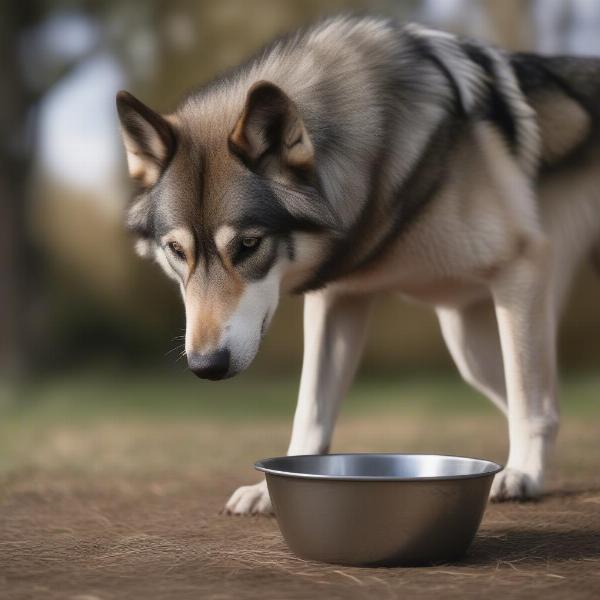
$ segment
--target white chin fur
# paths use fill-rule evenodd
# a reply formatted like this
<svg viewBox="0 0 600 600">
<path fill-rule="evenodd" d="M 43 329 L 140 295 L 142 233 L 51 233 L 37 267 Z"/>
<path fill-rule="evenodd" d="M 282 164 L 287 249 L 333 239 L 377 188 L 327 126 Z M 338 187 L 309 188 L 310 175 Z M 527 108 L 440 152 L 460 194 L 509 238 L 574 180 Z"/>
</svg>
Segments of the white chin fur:
<svg viewBox="0 0 600 600">
<path fill-rule="evenodd" d="M 279 298 L 279 276 L 278 269 L 274 268 L 265 278 L 259 281 L 247 284 L 236 310 L 225 326 L 220 345 L 221 348 L 229 348 L 231 357 L 230 376 L 235 374 L 247 368 L 255 357 L 259 347 L 262 335 L 266 329 L 277 306 Z"/>
</svg>

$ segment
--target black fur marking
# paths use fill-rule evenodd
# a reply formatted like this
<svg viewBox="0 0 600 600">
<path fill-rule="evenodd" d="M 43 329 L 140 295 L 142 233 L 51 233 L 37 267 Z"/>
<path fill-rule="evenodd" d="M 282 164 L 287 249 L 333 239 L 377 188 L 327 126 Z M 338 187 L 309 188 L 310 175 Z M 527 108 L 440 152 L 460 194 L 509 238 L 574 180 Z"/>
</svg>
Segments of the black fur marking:
<svg viewBox="0 0 600 600">
<path fill-rule="evenodd" d="M 369 214 L 373 209 L 376 199 L 376 195 L 372 190 L 359 217 L 348 232 L 335 236 L 329 254 L 321 264 L 314 276 L 293 292 L 299 294 L 319 289 L 340 275 L 344 270 L 344 265 L 353 254 L 354 248 L 358 245 L 357 241 L 367 227 L 369 219 Z M 372 163 L 369 180 L 371 190 L 376 189 L 376 174 L 381 163 L 378 156 Z"/>
<path fill-rule="evenodd" d="M 296 256 L 296 251 L 294 241 L 291 235 L 283 235 L 283 241 L 285 245 L 286 251 L 287 256 L 290 261 L 294 261 Z"/>
<path fill-rule="evenodd" d="M 329 214 L 322 206 L 325 201 L 313 190 L 309 188 L 295 190 L 288 188 L 266 179 L 254 176 L 246 186 L 244 201 L 240 216 L 236 215 L 233 225 L 240 229 L 260 228 L 270 235 L 277 235 L 288 234 L 293 231 L 299 231 L 312 232 L 321 231 L 331 226 L 330 221 L 323 221 L 323 213 Z"/>
<path fill-rule="evenodd" d="M 260 245 L 262 244 L 262 240 L 258 242 L 257 247 L 247 248 L 242 244 L 240 239 L 233 239 L 232 258 L 231 262 L 235 266 L 250 258 L 260 249 Z"/>
<path fill-rule="evenodd" d="M 382 87 L 378 92 L 382 108 L 381 120 L 384 125 L 384 137 L 380 143 L 378 152 L 374 155 L 368 172 L 368 196 L 356 222 L 345 232 L 334 231 L 334 238 L 328 255 L 312 278 L 294 292 L 300 293 L 321 288 L 329 282 L 354 270 L 357 264 L 357 256 L 361 257 L 361 245 L 367 253 L 371 251 L 365 244 L 372 232 L 386 227 L 388 223 L 381 221 L 380 213 L 398 209 L 398 203 L 394 201 L 392 206 L 382 206 L 381 202 L 390 203 L 391 198 L 381 198 L 380 182 L 380 174 L 385 165 L 392 139 L 399 134 L 391 124 L 399 123 L 394 113 L 404 101 L 402 86 L 395 85 L 398 75 L 392 71 L 381 75 L 380 80 Z M 413 51 L 417 57 L 421 56 L 418 45 L 414 44 Z M 420 205 L 424 207 L 426 203 L 424 198 Z M 448 105 L 448 111 L 456 112 Z"/>
<path fill-rule="evenodd" d="M 491 85 L 487 85 L 488 96 L 487 101 L 480 109 L 482 117 L 496 125 L 499 130 L 504 136 L 509 147 L 514 154 L 517 151 L 519 142 L 518 136 L 519 130 L 517 119 L 503 95 L 499 91 L 494 83 L 495 76 L 491 57 L 479 46 L 473 42 L 463 41 L 462 46 L 467 55 L 471 60 L 482 68 L 491 79 Z"/>
<path fill-rule="evenodd" d="M 256 249 L 244 249 L 239 238 L 231 240 L 228 251 L 232 259 L 232 263 L 244 279 L 250 281 L 260 280 L 266 276 L 272 267 L 278 255 L 281 238 L 278 236 L 264 236 Z"/>
<path fill-rule="evenodd" d="M 408 39 L 410 40 L 420 54 L 424 56 L 436 65 L 440 69 L 447 80 L 453 92 L 454 102 L 457 114 L 464 116 L 468 115 L 468 110 L 463 101 L 461 92 L 455 77 L 448 67 L 438 55 L 436 51 L 432 48 L 429 40 L 421 37 L 410 35 Z"/>
<path fill-rule="evenodd" d="M 418 217 L 428 206 L 442 186 L 446 178 L 448 156 L 453 147 L 459 131 L 461 119 L 450 119 L 443 122 L 433 134 L 427 147 L 408 177 L 394 194 L 397 199 L 397 212 L 392 216 L 390 225 L 384 236 L 378 243 L 357 266 L 354 270 L 366 267 L 384 254 L 389 247 Z"/>
<path fill-rule="evenodd" d="M 600 117 L 600 58 L 584 57 L 555 56 L 549 57 L 526 53 L 517 53 L 510 56 L 511 63 L 521 87 L 526 94 L 538 91 L 557 89 L 581 105 L 595 121 Z"/>
<path fill-rule="evenodd" d="M 268 246 L 266 256 L 261 256 L 257 263 L 249 265 L 251 268 L 245 270 L 245 275 L 248 280 L 255 281 L 263 279 L 268 273 L 272 267 L 277 257 L 278 253 L 279 240 L 276 238 L 272 238 L 265 241 Z"/>
<path fill-rule="evenodd" d="M 387 126 L 384 130 L 384 137 L 381 141 L 378 151 L 371 161 L 368 177 L 369 185 L 369 194 L 358 218 L 347 232 L 333 231 L 334 235 L 333 241 L 329 254 L 320 266 L 314 276 L 293 292 L 297 293 L 303 293 L 321 288 L 347 270 L 356 249 L 359 245 L 358 241 L 362 238 L 369 229 L 373 216 L 375 212 L 379 194 L 379 174 L 384 163 L 392 139 L 395 133 L 392 127 Z M 394 113 L 396 109 L 393 100 L 383 104 L 382 122 L 387 124 L 395 123 Z M 392 92 L 391 98 L 394 99 L 399 90 L 393 89 L 389 83 L 380 95 L 387 96 Z M 384 83 L 387 78 L 383 77 Z"/>
<path fill-rule="evenodd" d="M 556 161 L 541 161 L 540 172 L 545 173 L 551 172 L 558 168 L 567 168 L 581 164 L 588 159 L 588 151 L 595 145 L 600 134 L 600 58 L 584 57 L 552 56 L 552 57 L 526 53 L 517 53 L 510 56 L 511 64 L 524 94 L 528 96 L 540 93 L 562 94 L 580 106 L 590 118 L 590 128 L 588 134 L 565 156 Z"/>
<path fill-rule="evenodd" d="M 420 159 L 400 185 L 397 191 L 392 193 L 395 212 L 389 215 L 389 220 L 383 224 L 377 217 L 377 204 L 379 192 L 377 177 L 381 163 L 378 156 L 374 162 L 371 171 L 371 192 L 361 214 L 356 223 L 347 234 L 337 240 L 328 258 L 322 265 L 315 276 L 294 292 L 303 293 L 321 288 L 331 281 L 350 274 L 369 265 L 386 251 L 393 241 L 405 231 L 428 206 L 443 182 L 446 168 L 446 161 L 464 119 L 449 116 L 432 134 L 429 142 Z M 385 228 L 384 234 L 358 261 L 353 260 L 358 241 L 372 227 Z M 387 144 L 382 143 L 382 154 L 387 151 Z"/>
</svg>

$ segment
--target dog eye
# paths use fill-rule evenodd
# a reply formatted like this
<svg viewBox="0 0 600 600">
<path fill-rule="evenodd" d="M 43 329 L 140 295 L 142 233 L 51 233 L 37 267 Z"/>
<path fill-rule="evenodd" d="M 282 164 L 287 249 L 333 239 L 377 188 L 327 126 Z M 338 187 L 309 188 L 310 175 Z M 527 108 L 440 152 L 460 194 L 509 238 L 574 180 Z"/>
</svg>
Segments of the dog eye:
<svg viewBox="0 0 600 600">
<path fill-rule="evenodd" d="M 257 237 L 244 237 L 241 241 L 242 248 L 247 251 L 248 250 L 253 250 L 257 249 L 260 244 L 261 238 Z"/>
<path fill-rule="evenodd" d="M 261 244 L 262 238 L 255 236 L 248 236 L 242 238 L 239 240 L 237 249 L 235 251 L 233 258 L 233 263 L 236 264 L 242 261 L 248 257 L 256 251 Z"/>
<path fill-rule="evenodd" d="M 179 259 L 181 260 L 185 260 L 186 258 L 184 250 L 178 242 L 172 241 L 174 242 L 169 242 L 167 246 L 168 246 L 169 250 Z"/>
</svg>

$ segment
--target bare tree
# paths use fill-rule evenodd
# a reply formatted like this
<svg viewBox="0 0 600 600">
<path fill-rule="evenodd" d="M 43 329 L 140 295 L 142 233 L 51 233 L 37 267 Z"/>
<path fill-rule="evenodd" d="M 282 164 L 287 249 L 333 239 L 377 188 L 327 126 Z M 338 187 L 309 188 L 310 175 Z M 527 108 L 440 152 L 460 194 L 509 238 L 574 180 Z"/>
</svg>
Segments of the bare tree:
<svg viewBox="0 0 600 600">
<path fill-rule="evenodd" d="M 41 357 L 39 299 L 42 288 L 39 284 L 40 266 L 29 232 L 30 183 L 36 143 L 36 123 L 40 104 L 48 91 L 85 57 L 80 56 L 68 63 L 60 64 L 37 76 L 35 84 L 27 79 L 21 50 L 26 35 L 47 18 L 52 9 L 42 2 L 11 2 L 4 5 L 0 22 L 0 72 L 3 78 L 0 100 L 0 376 L 18 380 L 28 376 Z"/>
<path fill-rule="evenodd" d="M 18 45 L 20 32 L 32 25 L 37 19 L 35 5 L 23 2 L 6 3 L 0 23 L 0 71 L 3 76 L 3 91 L 0 97 L 0 368 L 4 375 L 23 374 L 27 371 L 34 353 L 28 315 L 31 309 L 31 289 L 35 266 L 32 249 L 28 241 L 27 228 L 27 188 L 31 165 L 31 153 L 32 143 L 28 117 L 32 119 L 36 96 L 30 92 L 19 67 Z"/>
</svg>

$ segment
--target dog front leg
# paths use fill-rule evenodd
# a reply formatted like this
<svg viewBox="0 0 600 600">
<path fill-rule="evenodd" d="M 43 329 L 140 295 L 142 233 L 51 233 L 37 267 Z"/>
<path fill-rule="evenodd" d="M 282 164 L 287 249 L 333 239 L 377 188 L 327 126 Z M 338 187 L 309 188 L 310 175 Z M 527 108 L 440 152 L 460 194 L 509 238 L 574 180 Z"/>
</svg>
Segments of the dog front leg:
<svg viewBox="0 0 600 600">
<path fill-rule="evenodd" d="M 367 296 L 342 296 L 323 291 L 306 295 L 304 307 L 304 349 L 301 381 L 288 455 L 324 453 L 328 451 L 340 402 L 350 385 L 364 347 L 371 298 Z M 233 514 L 246 514 L 272 511 L 265 480 L 257 484 L 239 488 L 227 503 L 226 512 Z"/>
<path fill-rule="evenodd" d="M 501 273 L 492 288 L 500 336 L 505 373 L 508 408 L 510 449 L 506 469 L 495 477 L 491 497 L 498 500 L 534 498 L 541 492 L 546 459 L 558 428 L 558 409 L 556 399 L 556 321 L 551 292 L 551 250 L 545 240 L 531 241 L 521 256 Z"/>
<path fill-rule="evenodd" d="M 306 295 L 304 314 L 304 349 L 301 382 L 288 455 L 328 453 L 340 402 L 349 388 L 364 347 L 371 298 L 367 296 L 336 296 L 323 292 Z"/>
</svg>

